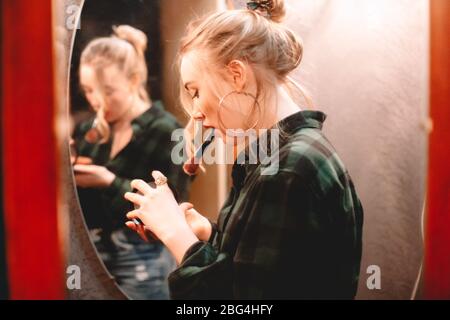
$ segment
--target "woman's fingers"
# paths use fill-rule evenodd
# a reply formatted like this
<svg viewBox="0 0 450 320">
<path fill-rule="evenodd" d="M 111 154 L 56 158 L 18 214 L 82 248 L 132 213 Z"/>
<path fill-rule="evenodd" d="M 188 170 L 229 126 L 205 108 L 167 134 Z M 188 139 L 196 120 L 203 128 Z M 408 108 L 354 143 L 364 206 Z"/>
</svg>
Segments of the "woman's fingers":
<svg viewBox="0 0 450 320">
<path fill-rule="evenodd" d="M 152 177 L 156 180 L 159 178 L 167 178 L 159 171 L 155 170 L 151 172 Z"/>
<path fill-rule="evenodd" d="M 76 159 L 76 164 L 79 165 L 92 165 L 93 163 L 92 159 L 87 157 L 82 156 L 78 156 Z"/>
<path fill-rule="evenodd" d="M 145 201 L 145 197 L 136 193 L 128 192 L 126 194 L 125 192 L 124 198 L 136 205 L 141 206 L 144 201 Z"/>
<path fill-rule="evenodd" d="M 140 210 L 134 210 L 129 212 L 128 212 L 126 216 L 127 218 L 131 220 L 131 219 L 138 218 L 140 219 L 142 215 L 142 214 Z"/>
<path fill-rule="evenodd" d="M 142 194 L 146 194 L 152 192 L 152 189 L 149 184 L 148 185 L 145 181 L 138 179 L 137 180 L 133 180 L 131 183 L 131 187 L 141 192 Z"/>
<path fill-rule="evenodd" d="M 162 189 L 166 188 L 170 190 L 170 189 L 167 183 L 167 178 L 159 171 L 155 170 L 154 172 L 153 170 L 151 174 L 154 179 L 157 186 L 157 188 L 161 188 Z M 166 183 L 159 184 L 157 183 L 161 181 L 165 181 Z"/>
<path fill-rule="evenodd" d="M 83 174 L 76 174 L 75 177 L 75 182 L 78 187 L 85 188 L 90 186 L 91 184 L 92 178 L 91 180 L 91 175 L 82 173 Z"/>
<path fill-rule="evenodd" d="M 77 173 L 91 173 L 95 172 L 96 166 L 87 164 L 76 164 L 73 166 L 73 170 Z"/>
</svg>

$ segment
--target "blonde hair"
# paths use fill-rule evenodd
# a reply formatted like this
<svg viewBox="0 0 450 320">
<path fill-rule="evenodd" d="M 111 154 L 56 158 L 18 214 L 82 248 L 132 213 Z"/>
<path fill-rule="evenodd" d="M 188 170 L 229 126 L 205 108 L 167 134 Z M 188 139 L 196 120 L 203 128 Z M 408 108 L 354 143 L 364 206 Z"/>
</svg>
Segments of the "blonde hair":
<svg viewBox="0 0 450 320">
<path fill-rule="evenodd" d="M 91 41 L 82 52 L 80 62 L 80 66 L 87 65 L 93 67 L 99 79 L 103 78 L 103 69 L 111 65 L 115 65 L 121 71 L 130 79 L 138 75 L 140 85 L 138 91 L 139 98 L 146 102 L 150 102 L 150 98 L 146 90 L 148 76 L 148 72 L 145 57 L 145 51 L 147 48 L 148 39 L 144 32 L 127 25 L 113 26 L 113 34 L 109 37 L 98 38 Z M 104 117 L 104 102 L 102 97 L 98 96 L 100 107 L 97 113 L 97 124 L 96 128 L 100 134 L 102 143 L 107 142 L 110 136 L 110 127 Z"/>
<path fill-rule="evenodd" d="M 285 16 L 284 0 L 273 0 L 269 9 L 264 16 L 260 10 L 229 10 L 212 14 L 193 22 L 189 25 L 187 34 L 182 40 L 179 55 L 179 64 L 181 64 L 183 55 L 194 50 L 199 50 L 197 57 L 202 59 L 201 67 L 212 77 L 218 76 L 217 68 L 222 68 L 235 59 L 243 61 L 252 66 L 257 83 L 257 90 L 256 99 L 260 98 L 262 94 L 266 95 L 264 88 L 272 86 L 276 83 L 282 83 L 292 95 L 294 91 L 298 91 L 309 107 L 313 107 L 313 103 L 307 92 L 288 75 L 299 66 L 303 55 L 303 47 L 301 39 L 290 29 L 280 24 Z M 180 89 L 180 99 L 183 107 L 188 113 L 192 106 L 192 100 L 181 84 Z M 210 86 L 215 81 L 209 81 Z M 254 108 L 258 105 L 255 100 Z"/>
</svg>

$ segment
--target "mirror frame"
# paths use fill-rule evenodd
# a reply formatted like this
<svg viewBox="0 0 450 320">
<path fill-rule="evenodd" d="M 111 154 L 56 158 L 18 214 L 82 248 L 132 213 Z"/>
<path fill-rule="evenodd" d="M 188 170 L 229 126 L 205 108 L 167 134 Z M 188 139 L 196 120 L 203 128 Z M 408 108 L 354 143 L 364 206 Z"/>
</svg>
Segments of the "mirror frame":
<svg viewBox="0 0 450 320">
<path fill-rule="evenodd" d="M 101 260 L 90 238 L 85 220 L 80 206 L 70 159 L 69 141 L 70 79 L 70 67 L 73 47 L 81 14 L 85 0 L 53 0 L 54 12 L 54 25 L 55 49 L 57 76 L 60 80 L 56 89 L 59 108 L 56 117 L 56 127 L 62 152 L 59 154 L 60 160 L 60 184 L 61 188 L 60 203 L 60 216 L 62 237 L 65 243 L 66 261 L 66 267 L 73 266 L 78 266 L 80 271 L 80 288 L 72 290 L 67 289 L 66 295 L 68 299 L 106 299 L 110 300 L 127 299 L 129 298 L 120 288 Z"/>
</svg>

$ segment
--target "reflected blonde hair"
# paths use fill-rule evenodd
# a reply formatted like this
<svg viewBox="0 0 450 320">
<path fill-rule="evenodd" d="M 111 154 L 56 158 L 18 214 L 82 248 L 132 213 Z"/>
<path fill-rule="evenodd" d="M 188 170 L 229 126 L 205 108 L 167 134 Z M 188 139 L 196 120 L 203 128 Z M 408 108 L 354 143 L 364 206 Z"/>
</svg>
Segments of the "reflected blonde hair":
<svg viewBox="0 0 450 320">
<path fill-rule="evenodd" d="M 93 67 L 96 73 L 98 79 L 101 83 L 103 76 L 103 69 L 114 64 L 129 80 L 137 76 L 140 84 L 138 91 L 139 98 L 146 102 L 150 103 L 150 98 L 146 90 L 148 76 L 148 72 L 145 57 L 145 51 L 147 47 L 148 40 L 146 35 L 142 31 L 127 25 L 113 26 L 113 34 L 109 37 L 98 38 L 91 41 L 82 52 L 80 62 L 80 66 L 87 65 Z M 99 96 L 100 107 L 96 114 L 97 122 L 97 129 L 101 136 L 101 143 L 108 142 L 111 132 L 110 127 L 104 117 L 104 102 L 103 97 Z"/>
<path fill-rule="evenodd" d="M 182 40 L 179 55 L 179 67 L 185 54 L 195 50 L 198 58 L 202 63 L 198 66 L 212 79 L 208 83 L 219 99 L 219 88 L 214 87 L 214 77 L 220 77 L 218 70 L 222 69 L 233 60 L 240 60 L 250 65 L 254 71 L 257 84 L 257 99 L 264 98 L 269 94 L 270 88 L 274 89 L 275 83 L 282 83 L 288 90 L 292 97 L 297 91 L 309 107 L 313 108 L 313 102 L 306 90 L 289 76 L 291 72 L 297 68 L 301 62 L 303 55 L 303 47 L 301 39 L 290 29 L 280 24 L 285 16 L 285 6 L 283 0 L 273 0 L 269 15 L 262 16 L 261 12 L 249 10 L 231 10 L 214 13 L 190 23 L 186 36 Z M 185 111 L 190 114 L 192 107 L 192 100 L 181 83 L 180 90 L 180 100 Z M 258 106 L 255 101 L 254 107 Z"/>
</svg>

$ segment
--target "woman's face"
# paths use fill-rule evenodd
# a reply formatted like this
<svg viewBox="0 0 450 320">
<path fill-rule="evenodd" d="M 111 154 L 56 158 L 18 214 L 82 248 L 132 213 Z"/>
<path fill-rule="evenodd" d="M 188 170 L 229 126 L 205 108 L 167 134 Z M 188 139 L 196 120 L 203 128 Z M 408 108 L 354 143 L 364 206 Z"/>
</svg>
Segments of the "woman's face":
<svg viewBox="0 0 450 320">
<path fill-rule="evenodd" d="M 111 65 L 103 69 L 102 79 L 99 79 L 94 69 L 88 65 L 82 65 L 80 68 L 80 82 L 86 98 L 93 109 L 97 112 L 101 106 L 103 100 L 104 102 L 104 114 L 105 120 L 109 123 L 113 123 L 122 118 L 132 106 L 135 93 L 133 84 L 115 65 Z"/>
<path fill-rule="evenodd" d="M 252 105 L 253 100 L 243 95 L 235 93 L 229 95 L 224 99 L 223 104 L 219 106 L 220 98 L 238 89 L 234 80 L 233 73 L 225 67 L 220 76 L 211 77 L 202 70 L 198 57 L 194 51 L 190 51 L 183 57 L 180 71 L 183 84 L 193 103 L 193 111 L 192 113 L 194 120 L 202 120 L 204 128 L 215 128 L 222 140 L 225 136 L 225 129 L 246 129 L 248 120 L 251 111 L 249 107 Z M 212 88 L 217 88 L 215 93 Z"/>
</svg>

